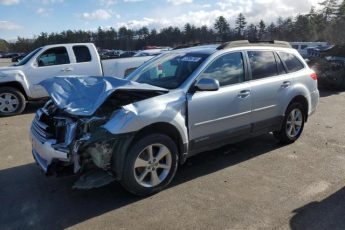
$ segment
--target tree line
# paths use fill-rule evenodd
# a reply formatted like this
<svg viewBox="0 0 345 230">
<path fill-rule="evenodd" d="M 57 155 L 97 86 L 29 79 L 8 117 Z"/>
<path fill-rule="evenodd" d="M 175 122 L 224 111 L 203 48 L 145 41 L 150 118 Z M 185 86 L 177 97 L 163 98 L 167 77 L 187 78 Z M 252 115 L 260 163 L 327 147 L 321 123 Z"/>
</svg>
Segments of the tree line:
<svg viewBox="0 0 345 230">
<path fill-rule="evenodd" d="M 95 44 L 98 48 L 105 49 L 138 50 L 146 46 L 166 46 L 173 47 L 190 44 L 222 42 L 235 40 L 246 39 L 253 41 L 275 40 L 296 41 L 325 41 L 335 44 L 345 44 L 345 0 L 342 0 L 339 4 L 339 0 L 325 0 L 320 3 L 320 9 L 311 8 L 310 13 L 284 18 L 280 17 L 274 22 L 268 24 L 262 20 L 256 23 L 248 23 L 244 14 L 240 13 L 232 26 L 226 16 L 221 16 L 216 19 L 212 28 L 205 25 L 200 27 L 187 23 L 181 28 L 171 26 L 158 30 L 145 27 L 135 30 L 122 27 L 117 30 L 113 28 L 105 29 L 99 27 L 97 31 L 68 30 L 58 33 L 47 33 L 43 32 L 31 39 L 20 37 L 13 43 L 8 43 L 4 40 L 0 40 L 0 48 L 18 52 L 27 52 L 44 45 L 60 43 L 91 42 Z"/>
</svg>

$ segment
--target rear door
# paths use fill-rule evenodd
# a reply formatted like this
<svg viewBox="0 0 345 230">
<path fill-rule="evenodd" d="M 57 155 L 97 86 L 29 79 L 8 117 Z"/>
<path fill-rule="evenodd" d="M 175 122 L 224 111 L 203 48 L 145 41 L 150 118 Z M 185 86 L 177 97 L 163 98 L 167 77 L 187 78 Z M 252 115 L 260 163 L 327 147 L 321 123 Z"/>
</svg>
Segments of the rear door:
<svg viewBox="0 0 345 230">
<path fill-rule="evenodd" d="M 251 79 L 250 84 L 252 92 L 252 110 L 251 119 L 254 125 L 252 130 L 255 132 L 267 129 L 271 127 L 279 126 L 283 114 L 281 112 L 280 106 L 287 97 L 288 89 L 293 84 L 293 80 L 286 70 L 282 62 L 276 53 L 273 51 L 256 50 L 247 52 L 251 75 Z"/>
<path fill-rule="evenodd" d="M 196 92 L 187 95 L 188 103 L 188 122 L 192 153 L 198 149 L 208 148 L 214 144 L 224 141 L 233 135 L 249 133 L 250 127 L 251 97 L 250 83 L 246 82 L 245 73 L 245 66 L 242 52 L 235 52 L 222 55 L 214 60 L 201 74 L 197 79 L 206 78 L 212 78 L 218 80 L 220 84 L 220 90 L 211 92 Z"/>
<path fill-rule="evenodd" d="M 74 45 L 68 48 L 72 49 L 70 51 L 73 55 L 72 57 L 73 61 L 71 62 L 73 62 L 70 67 L 70 72 L 74 74 L 80 75 L 95 76 L 102 76 L 102 72 L 101 63 L 99 59 L 97 54 L 94 54 L 93 50 L 91 50 L 92 46 L 82 45 Z"/>
</svg>

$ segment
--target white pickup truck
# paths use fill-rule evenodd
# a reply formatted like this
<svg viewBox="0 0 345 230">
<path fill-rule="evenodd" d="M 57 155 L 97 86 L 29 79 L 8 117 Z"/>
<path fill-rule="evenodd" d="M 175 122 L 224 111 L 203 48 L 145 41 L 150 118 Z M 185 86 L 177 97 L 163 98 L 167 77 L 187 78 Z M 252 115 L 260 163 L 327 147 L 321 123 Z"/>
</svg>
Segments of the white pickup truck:
<svg viewBox="0 0 345 230">
<path fill-rule="evenodd" d="M 101 61 L 96 48 L 92 43 L 76 43 L 72 44 L 60 44 L 43 46 L 33 51 L 24 58 L 18 63 L 12 66 L 0 68 L 0 116 L 21 114 L 25 108 L 27 101 L 34 100 L 39 100 L 49 96 L 39 83 L 46 79 L 57 76 L 76 75 L 99 76 L 111 76 L 123 78 L 129 72 L 153 57 L 149 56 L 104 60 Z"/>
</svg>

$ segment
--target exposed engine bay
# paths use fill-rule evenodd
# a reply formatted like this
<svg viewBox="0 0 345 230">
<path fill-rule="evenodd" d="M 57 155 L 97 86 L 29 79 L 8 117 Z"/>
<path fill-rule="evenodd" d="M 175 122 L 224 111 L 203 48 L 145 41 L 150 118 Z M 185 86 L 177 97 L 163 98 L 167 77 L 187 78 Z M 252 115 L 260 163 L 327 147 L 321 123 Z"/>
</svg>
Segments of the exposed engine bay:
<svg viewBox="0 0 345 230">
<path fill-rule="evenodd" d="M 47 175 L 55 174 L 59 175 L 82 174 L 80 180 L 76 182 L 75 187 L 87 189 L 102 186 L 121 176 L 121 162 L 124 154 L 133 138 L 134 134 L 132 133 L 119 134 L 115 135 L 108 131 L 104 125 L 117 113 L 125 106 L 133 103 L 164 94 L 167 90 L 162 89 L 147 85 L 142 86 L 122 79 L 110 78 L 85 77 L 81 78 L 60 78 L 50 79 L 41 83 L 51 94 L 52 100 L 48 101 L 44 107 L 38 111 L 34 120 L 31 128 L 33 147 L 33 154 L 36 161 L 41 167 Z M 83 94 L 86 90 L 87 88 L 88 95 Z M 114 87 L 117 83 L 120 87 Z M 77 89 L 78 94 L 74 93 Z"/>
</svg>

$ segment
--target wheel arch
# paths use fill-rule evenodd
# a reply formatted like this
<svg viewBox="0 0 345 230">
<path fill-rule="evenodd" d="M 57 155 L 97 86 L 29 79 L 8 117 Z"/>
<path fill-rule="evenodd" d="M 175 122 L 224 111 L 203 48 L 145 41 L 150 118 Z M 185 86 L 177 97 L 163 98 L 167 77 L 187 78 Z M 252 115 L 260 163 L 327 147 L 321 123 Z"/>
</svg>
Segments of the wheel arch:
<svg viewBox="0 0 345 230">
<path fill-rule="evenodd" d="M 305 122 L 307 122 L 308 118 L 309 105 L 308 100 L 305 96 L 301 95 L 299 95 L 292 98 L 292 99 L 286 108 L 287 111 L 287 109 L 291 104 L 296 103 L 300 103 L 303 107 L 303 111 L 305 115 Z"/>
<path fill-rule="evenodd" d="M 10 82 L 4 82 L 0 83 L 0 87 L 11 87 L 16 89 L 20 91 L 24 96 L 27 101 L 29 99 L 25 90 L 21 83 L 16 81 L 12 81 Z"/>
<path fill-rule="evenodd" d="M 183 163 L 185 159 L 184 159 L 183 155 L 187 152 L 187 145 L 183 143 L 183 141 L 182 137 L 177 128 L 173 125 L 169 123 L 165 122 L 158 122 L 147 126 L 143 128 L 136 133 L 132 142 L 133 143 L 137 141 L 143 136 L 146 135 L 154 133 L 159 133 L 164 134 L 168 136 L 173 140 L 176 145 L 178 149 L 179 158 L 180 163 Z"/>
</svg>

